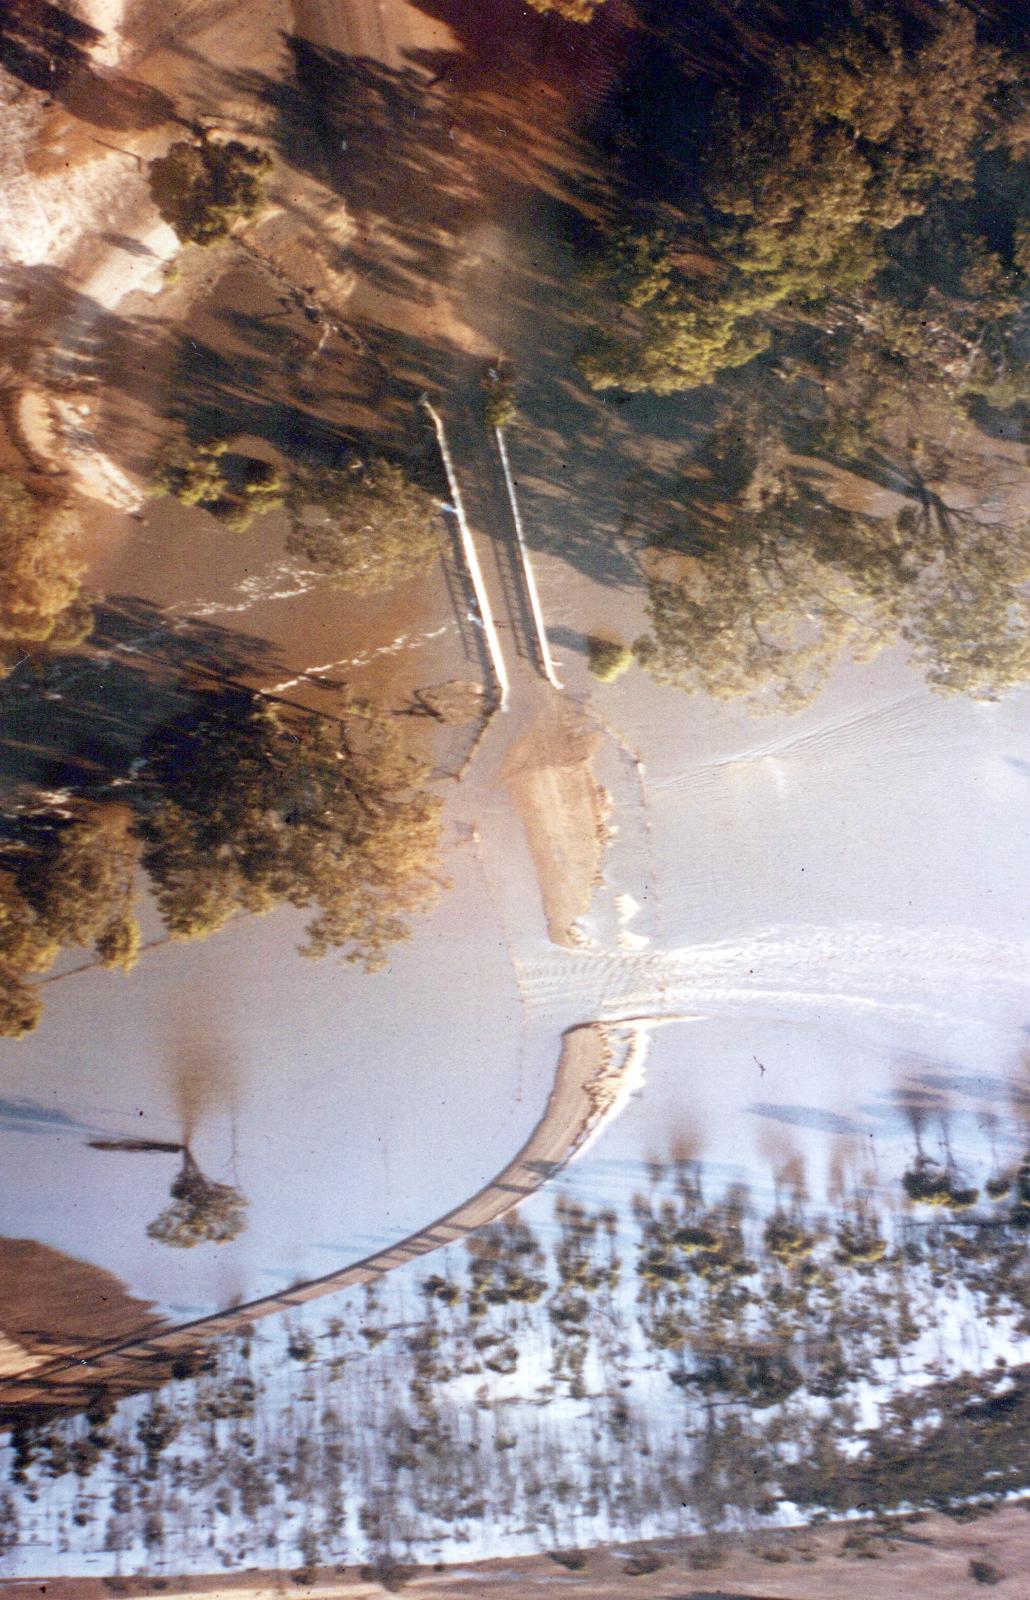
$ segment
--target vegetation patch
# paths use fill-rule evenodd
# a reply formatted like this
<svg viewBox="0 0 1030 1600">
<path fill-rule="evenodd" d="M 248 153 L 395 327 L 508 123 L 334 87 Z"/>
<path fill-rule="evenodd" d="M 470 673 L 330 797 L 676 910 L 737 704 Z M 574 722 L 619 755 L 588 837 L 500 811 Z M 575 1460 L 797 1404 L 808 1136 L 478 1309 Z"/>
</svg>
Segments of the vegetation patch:
<svg viewBox="0 0 1030 1600">
<path fill-rule="evenodd" d="M 195 505 L 206 511 L 232 532 L 246 532 L 255 518 L 284 504 L 285 492 L 282 475 L 273 464 L 261 458 L 233 451 L 227 441 L 216 439 L 163 464 L 155 475 L 155 491 L 173 495 L 186 505 Z"/>
<path fill-rule="evenodd" d="M 287 541 L 288 550 L 356 595 L 381 592 L 422 575 L 441 554 L 442 530 L 438 500 L 397 465 L 379 458 L 367 462 L 356 461 L 343 468 L 316 466 L 294 468 L 289 493 L 291 526 Z"/>
<path fill-rule="evenodd" d="M 744 697 L 757 708 L 792 710 L 810 701 L 839 663 L 900 644 L 934 689 L 992 700 L 1030 677 L 1030 521 L 1016 492 L 998 506 L 998 463 L 979 428 L 991 403 L 1016 410 L 1005 426 L 1026 437 L 1027 304 L 1030 299 L 1030 201 L 1023 176 L 1028 145 L 1024 59 L 988 41 L 971 10 L 953 3 L 904 23 L 892 7 L 864 4 L 841 9 L 804 43 L 766 42 L 748 90 L 708 85 L 697 119 L 697 172 L 641 195 L 627 182 L 623 213 L 608 232 L 590 272 L 618 309 L 592 337 L 581 366 L 593 386 L 668 395 L 712 384 L 716 423 L 705 447 L 692 454 L 665 528 L 654 531 L 645 560 L 651 626 L 635 653 L 659 681 L 719 697 Z M 674 28 L 660 53 L 666 73 L 682 73 L 685 97 L 697 86 L 675 59 Z"/>
<path fill-rule="evenodd" d="M 628 646 L 619 641 L 591 634 L 587 639 L 587 654 L 589 671 L 602 682 L 610 683 L 622 676 L 632 664 L 634 659 L 633 652 Z"/>
<path fill-rule="evenodd" d="M 0 869 L 0 1035 L 18 1038 L 32 1031 L 39 1021 L 43 1003 L 37 986 L 28 980 L 49 970 L 63 946 L 92 946 L 100 965 L 130 972 L 139 956 L 141 934 L 134 910 L 135 894 L 134 877 L 140 851 L 127 809 L 110 807 L 84 814 L 70 821 L 59 820 L 37 832 L 34 847 L 19 858 L 16 866 Z"/>
<path fill-rule="evenodd" d="M 237 220 L 253 217 L 265 202 L 264 180 L 271 167 L 271 160 L 264 152 L 235 140 L 220 143 L 203 134 L 196 139 L 174 142 L 166 155 L 150 162 L 149 181 L 151 196 L 163 219 L 170 224 L 182 241 L 208 246 L 227 238 Z"/>
<path fill-rule="evenodd" d="M 442 886 L 437 864 L 440 803 L 426 791 L 423 766 L 405 754 L 398 734 L 386 719 L 363 702 L 352 701 L 338 718 L 281 716 L 258 696 L 236 690 L 199 696 L 193 710 L 153 734 L 122 806 L 90 810 L 73 819 L 49 818 L 35 828 L 15 866 L 0 869 L 0 1036 L 21 1037 L 37 1026 L 43 1003 L 33 978 L 49 970 L 62 947 L 92 946 L 99 964 L 130 971 L 139 956 L 140 933 L 135 911 L 137 865 L 149 874 L 159 910 L 173 939 L 195 939 L 215 933 L 235 915 L 267 912 L 283 902 L 311 912 L 303 954 L 318 958 L 335 949 L 371 970 L 383 966 L 390 944 L 409 935 L 410 919 L 426 910 Z"/>
<path fill-rule="evenodd" d="M 90 631 L 93 615 L 81 589 L 79 568 L 70 553 L 67 518 L 55 504 L 30 492 L 15 475 L 0 471 L 0 671 L 7 670 L 28 651 L 42 644 L 73 644 Z"/>
</svg>

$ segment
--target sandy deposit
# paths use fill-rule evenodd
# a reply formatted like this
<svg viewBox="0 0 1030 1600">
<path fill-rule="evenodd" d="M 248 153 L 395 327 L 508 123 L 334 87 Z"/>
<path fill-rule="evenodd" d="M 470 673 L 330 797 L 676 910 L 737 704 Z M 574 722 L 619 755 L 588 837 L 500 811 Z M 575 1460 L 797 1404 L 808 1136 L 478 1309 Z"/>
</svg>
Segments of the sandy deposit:
<svg viewBox="0 0 1030 1600">
<path fill-rule="evenodd" d="M 525 826 L 542 896 L 551 941 L 572 949 L 583 943 L 576 922 L 589 911 L 607 841 L 608 796 L 593 774 L 593 760 L 601 737 L 585 726 L 575 709 L 566 702 L 552 702 L 508 755 L 503 775 Z"/>
<path fill-rule="evenodd" d="M 0 1283 L 3 1287 L 2 1311 L 3 1325 L 0 1329 L 0 1377 L 13 1377 L 29 1372 L 53 1359 L 55 1355 L 158 1325 L 147 1303 L 130 1296 L 114 1275 L 32 1240 L 0 1238 Z"/>
</svg>

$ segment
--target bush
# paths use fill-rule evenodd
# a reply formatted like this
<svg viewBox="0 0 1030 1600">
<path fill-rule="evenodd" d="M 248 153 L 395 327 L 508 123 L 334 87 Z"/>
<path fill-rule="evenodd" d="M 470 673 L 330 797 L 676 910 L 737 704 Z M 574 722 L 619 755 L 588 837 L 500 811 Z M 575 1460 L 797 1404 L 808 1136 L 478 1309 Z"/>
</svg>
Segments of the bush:
<svg viewBox="0 0 1030 1600">
<path fill-rule="evenodd" d="M 282 505 L 285 497 L 283 481 L 277 467 L 263 459 L 231 451 L 227 441 L 216 440 L 200 446 L 190 455 L 169 461 L 158 469 L 154 482 L 155 491 L 173 495 L 186 505 L 195 505 L 208 512 L 232 532 L 246 532 L 257 515 L 262 515 Z"/>
<path fill-rule="evenodd" d="M 485 404 L 485 418 L 488 426 L 493 429 L 502 430 L 513 424 L 517 417 L 518 412 L 511 380 L 503 377 L 493 382 L 489 388 Z"/>
<path fill-rule="evenodd" d="M 604 0 L 528 0 L 528 4 L 535 10 L 541 13 L 555 13 L 569 21 L 585 24 L 591 21 Z"/>
<path fill-rule="evenodd" d="M 226 238 L 237 220 L 254 215 L 264 203 L 264 178 L 272 164 L 265 153 L 234 140 L 221 144 L 212 142 L 203 134 L 197 141 L 176 141 L 165 156 L 151 161 L 149 171 L 150 192 L 157 209 L 182 241 L 208 245 Z"/>
<path fill-rule="evenodd" d="M 664 1567 L 664 1562 L 660 1556 L 650 1551 L 636 1553 L 624 1564 L 623 1571 L 626 1576 L 646 1576 L 656 1573 Z"/>
<path fill-rule="evenodd" d="M 288 550 L 356 594 L 379 593 L 423 574 L 440 553 L 441 525 L 437 502 L 428 491 L 412 481 L 402 468 L 380 459 L 368 463 L 356 462 L 344 468 L 315 467 L 295 470 L 289 500 L 293 521 L 287 541 Z"/>
<path fill-rule="evenodd" d="M 612 682 L 624 674 L 633 662 L 633 653 L 624 643 L 597 636 L 589 636 L 587 640 L 588 666 L 591 673 L 602 682 Z"/>
<path fill-rule="evenodd" d="M 549 1558 L 554 1562 L 570 1571 L 582 1571 L 587 1565 L 587 1554 L 578 1548 L 570 1550 L 557 1550 L 548 1552 Z"/>
</svg>

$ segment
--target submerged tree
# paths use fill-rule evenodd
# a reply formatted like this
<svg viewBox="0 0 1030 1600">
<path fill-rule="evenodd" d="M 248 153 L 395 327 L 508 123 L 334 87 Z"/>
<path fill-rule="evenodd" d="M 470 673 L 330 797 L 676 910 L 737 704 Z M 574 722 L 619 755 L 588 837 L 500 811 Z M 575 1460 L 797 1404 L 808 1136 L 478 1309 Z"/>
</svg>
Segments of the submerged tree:
<svg viewBox="0 0 1030 1600">
<path fill-rule="evenodd" d="M 293 519 L 286 543 L 290 552 L 337 581 L 341 586 L 359 595 L 384 591 L 424 573 L 441 552 L 441 525 L 438 503 L 432 494 L 411 479 L 402 468 L 381 459 L 365 463 L 359 461 L 342 468 L 318 466 L 294 467 L 289 499 Z"/>
<path fill-rule="evenodd" d="M 388 945 L 409 935 L 409 918 L 428 908 L 439 887 L 436 865 L 440 804 L 424 790 L 425 769 L 405 754 L 392 727 L 369 706 L 354 701 L 338 719 L 291 715 L 287 721 L 256 695 L 238 690 L 194 711 L 156 737 L 150 745 L 148 773 L 159 798 L 143 821 L 144 863 L 153 880 L 159 908 L 174 939 L 201 938 L 220 929 L 234 914 L 267 912 L 280 903 L 314 911 L 303 952 L 318 957 L 336 948 L 371 969 L 383 964 Z"/>
<path fill-rule="evenodd" d="M 170 1188 L 172 1202 L 147 1228 L 148 1238 L 176 1248 L 190 1248 L 204 1242 L 223 1243 L 232 1241 L 245 1229 L 248 1201 L 238 1188 L 209 1179 L 202 1171 L 185 1143 L 129 1137 L 125 1138 L 96 1138 L 89 1141 L 90 1148 L 131 1153 L 181 1154 L 181 1167 Z"/>
<path fill-rule="evenodd" d="M 775 709 L 794 709 L 810 700 L 846 651 L 862 660 L 891 645 L 902 644 L 934 688 L 992 699 L 1030 677 L 1030 517 L 987 522 L 980 507 L 949 504 L 910 451 L 883 443 L 876 460 L 906 494 L 907 502 L 897 514 L 876 516 L 844 508 L 816 492 L 795 466 L 781 440 L 766 434 L 753 449 L 749 481 L 707 512 L 698 504 L 683 511 L 683 530 L 669 534 L 648 578 L 652 633 L 636 643 L 637 654 L 657 679 L 725 698 L 740 696 Z M 727 448 L 747 467 L 747 440 L 738 431 Z"/>
<path fill-rule="evenodd" d="M 188 1249 L 202 1243 L 227 1243 L 235 1239 L 246 1227 L 247 1200 L 238 1188 L 206 1178 L 187 1147 L 182 1149 L 182 1166 L 171 1187 L 172 1202 L 146 1229 L 148 1237 L 169 1247 Z"/>
</svg>

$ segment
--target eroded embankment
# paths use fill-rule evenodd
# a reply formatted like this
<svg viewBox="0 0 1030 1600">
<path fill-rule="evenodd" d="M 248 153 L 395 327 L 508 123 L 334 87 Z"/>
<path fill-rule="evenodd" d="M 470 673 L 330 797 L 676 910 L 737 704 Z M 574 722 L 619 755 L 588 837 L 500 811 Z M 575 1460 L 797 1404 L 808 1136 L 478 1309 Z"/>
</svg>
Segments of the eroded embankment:
<svg viewBox="0 0 1030 1600">
<path fill-rule="evenodd" d="M 162 1330 L 138 1328 L 134 1334 L 83 1349 L 0 1382 L 0 1415 L 31 1406 L 76 1408 L 101 1389 L 117 1394 L 149 1387 L 188 1370 L 190 1361 L 209 1341 L 261 1319 L 342 1290 L 370 1283 L 414 1259 L 461 1240 L 504 1215 L 545 1184 L 589 1139 L 617 1099 L 622 1071 L 633 1069 L 635 1033 L 620 1063 L 615 1060 L 611 1029 L 595 1022 L 572 1027 L 564 1033 L 557 1073 L 543 1115 L 514 1159 L 471 1198 L 414 1234 L 338 1271 L 189 1323 Z"/>
</svg>

